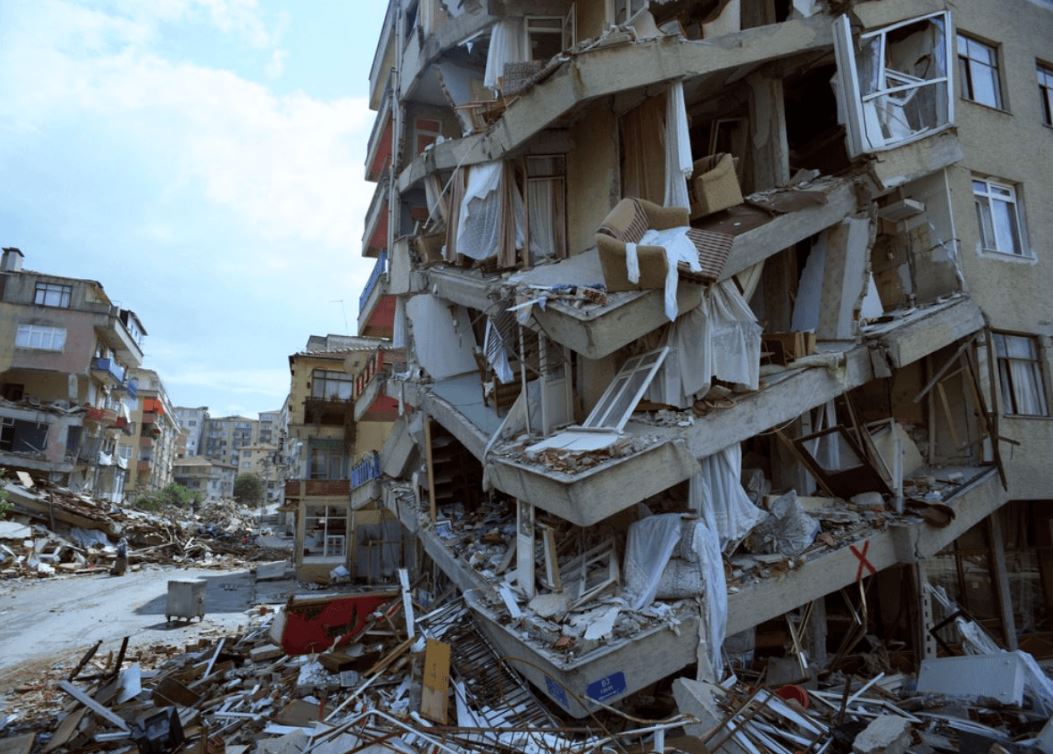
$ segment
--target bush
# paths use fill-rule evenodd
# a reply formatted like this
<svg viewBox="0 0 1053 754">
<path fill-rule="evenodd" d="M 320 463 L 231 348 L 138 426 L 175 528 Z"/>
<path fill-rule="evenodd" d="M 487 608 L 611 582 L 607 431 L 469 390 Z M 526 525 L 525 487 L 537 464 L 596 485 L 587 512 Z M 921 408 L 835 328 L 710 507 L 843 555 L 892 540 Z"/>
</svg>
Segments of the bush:
<svg viewBox="0 0 1053 754">
<path fill-rule="evenodd" d="M 156 512 L 166 507 L 186 508 L 200 501 L 200 495 L 177 483 L 172 483 L 159 491 L 141 493 L 133 502 L 134 507 L 144 510 Z"/>
<path fill-rule="evenodd" d="M 262 481 L 256 474 L 242 474 L 235 479 L 234 486 L 234 496 L 237 501 L 247 505 L 257 506 L 262 502 L 264 494 L 264 486 Z"/>
</svg>

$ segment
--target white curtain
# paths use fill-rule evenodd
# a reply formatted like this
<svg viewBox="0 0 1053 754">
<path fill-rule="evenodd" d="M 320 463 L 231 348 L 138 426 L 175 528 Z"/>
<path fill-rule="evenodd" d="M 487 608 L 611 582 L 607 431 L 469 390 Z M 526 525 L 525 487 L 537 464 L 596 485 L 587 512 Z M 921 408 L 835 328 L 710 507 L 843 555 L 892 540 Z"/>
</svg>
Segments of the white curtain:
<svg viewBox="0 0 1053 754">
<path fill-rule="evenodd" d="M 666 180 L 664 204 L 668 207 L 690 207 L 687 182 L 693 171 L 693 167 L 686 109 L 682 82 L 678 81 L 670 86 L 667 96 L 666 107 L 665 150 L 665 176 Z"/>
<path fill-rule="evenodd" d="M 501 218 L 503 206 L 500 188 L 503 166 L 501 162 L 491 162 L 470 166 L 468 173 L 468 183 L 461 203 L 456 240 L 457 253 L 479 260 L 489 258 L 496 253 L 501 241 Z"/>
<path fill-rule="evenodd" d="M 504 384 L 509 384 L 515 381 L 515 376 L 510 365 L 506 346 L 492 320 L 488 318 L 485 331 L 483 350 L 489 363 L 500 382 Z"/>
<path fill-rule="evenodd" d="M 503 19 L 494 25 L 491 36 L 484 76 L 484 84 L 487 88 L 496 91 L 498 86 L 498 79 L 503 76 L 505 63 L 527 62 L 527 51 L 525 46 L 523 20 L 521 17 Z"/>
<path fill-rule="evenodd" d="M 666 342 L 671 350 L 645 395 L 648 400 L 687 409 L 698 395 L 707 393 L 714 377 L 755 390 L 759 384 L 760 345 L 762 329 L 732 279 L 712 286 L 707 292 L 703 304 L 681 317 L 671 326 Z"/>
<path fill-rule="evenodd" d="M 734 444 L 710 456 L 700 459 L 701 470 L 689 480 L 689 507 L 696 512 L 719 537 L 721 548 L 746 536 L 767 514 L 752 503 L 741 483 L 741 445 Z"/>
<path fill-rule="evenodd" d="M 531 251 L 538 256 L 549 257 L 556 256 L 557 248 L 554 205 L 554 181 L 546 179 L 536 179 L 527 181 L 527 203 L 529 214 L 529 234 Z"/>
</svg>

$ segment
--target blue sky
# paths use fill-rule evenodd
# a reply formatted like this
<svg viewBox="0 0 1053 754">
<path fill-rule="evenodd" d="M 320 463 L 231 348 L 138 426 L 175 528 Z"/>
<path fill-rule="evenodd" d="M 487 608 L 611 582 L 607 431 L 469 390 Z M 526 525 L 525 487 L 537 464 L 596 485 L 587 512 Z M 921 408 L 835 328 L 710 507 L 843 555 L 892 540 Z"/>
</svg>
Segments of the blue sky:
<svg viewBox="0 0 1053 754">
<path fill-rule="evenodd" d="M 361 257 L 362 220 L 375 187 L 362 178 L 365 150 L 374 114 L 367 108 L 368 74 L 385 7 L 383 0 L 0 0 L 0 245 L 21 247 L 29 269 L 100 280 L 113 301 L 138 312 L 147 329 L 145 366 L 158 370 L 174 403 L 209 406 L 214 415 L 257 412 L 279 407 L 288 389 L 288 354 L 300 349 L 310 334 L 355 331 L 358 295 L 373 263 Z"/>
</svg>

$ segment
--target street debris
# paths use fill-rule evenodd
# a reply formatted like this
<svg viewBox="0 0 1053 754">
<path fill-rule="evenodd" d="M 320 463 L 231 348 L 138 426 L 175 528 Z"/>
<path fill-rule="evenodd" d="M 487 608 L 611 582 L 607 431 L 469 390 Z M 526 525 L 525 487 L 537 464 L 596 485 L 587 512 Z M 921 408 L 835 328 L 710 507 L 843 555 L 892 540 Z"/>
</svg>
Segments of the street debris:
<svg viewBox="0 0 1053 754">
<path fill-rule="evenodd" d="M 273 559 L 275 554 L 254 544 L 248 533 L 258 527 L 254 514 L 233 501 L 222 500 L 203 503 L 199 510 L 167 508 L 157 512 L 145 511 L 101 501 L 56 485 L 36 482 L 31 488 L 18 481 L 5 481 L 1 484 L 11 508 L 5 521 L 0 521 L 0 578 L 43 577 L 105 572 L 118 576 L 147 564 L 170 564 L 211 568 L 229 568 L 240 562 Z"/>
</svg>

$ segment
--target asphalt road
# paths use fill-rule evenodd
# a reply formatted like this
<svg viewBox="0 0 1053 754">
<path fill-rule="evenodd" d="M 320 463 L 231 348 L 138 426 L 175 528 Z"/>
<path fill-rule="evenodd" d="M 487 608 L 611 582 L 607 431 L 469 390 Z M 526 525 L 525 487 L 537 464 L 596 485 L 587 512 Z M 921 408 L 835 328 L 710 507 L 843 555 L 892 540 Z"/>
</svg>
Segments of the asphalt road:
<svg viewBox="0 0 1053 754">
<path fill-rule="evenodd" d="M 0 675 L 24 665 L 50 659 L 56 662 L 80 654 L 97 641 L 102 640 L 101 653 L 117 647 L 124 636 L 130 636 L 130 647 L 160 643 L 182 645 L 205 632 L 233 629 L 248 622 L 246 611 L 254 602 L 254 578 L 247 570 L 227 571 L 144 566 L 142 570 L 118 578 L 107 575 L 63 577 L 28 581 L 21 580 L 0 582 Z M 206 581 L 206 616 L 202 622 L 166 621 L 167 581 L 201 579 Z"/>
</svg>

